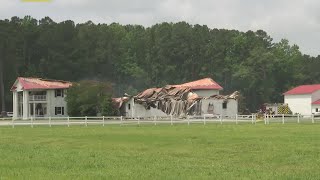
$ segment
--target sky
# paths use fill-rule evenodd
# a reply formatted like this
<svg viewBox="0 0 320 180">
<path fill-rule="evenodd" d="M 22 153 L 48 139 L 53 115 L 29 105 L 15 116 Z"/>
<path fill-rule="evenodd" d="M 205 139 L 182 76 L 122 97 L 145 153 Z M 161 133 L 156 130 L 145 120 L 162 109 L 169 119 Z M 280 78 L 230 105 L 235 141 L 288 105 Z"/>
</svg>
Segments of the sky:
<svg viewBox="0 0 320 180">
<path fill-rule="evenodd" d="M 320 0 L 52 0 L 49 2 L 23 2 L 20 0 L 0 0 L 0 19 L 10 18 L 14 16 L 24 17 L 26 15 L 30 15 L 35 18 L 39 19 L 48 16 L 56 22 L 60 22 L 66 20 L 72 20 L 78 23 L 87 22 L 89 19 L 95 23 L 108 23 L 117 22 L 121 24 L 139 24 L 148 27 L 154 24 L 164 22 L 174 22 L 185 21 L 191 24 L 197 24 L 206 25 L 211 28 L 235 29 L 240 31 L 257 30 L 261 29 L 265 31 L 277 42 L 283 38 L 288 39 L 291 44 L 297 44 L 302 52 L 312 56 L 316 56 L 320 55 L 320 49 L 318 46 L 320 39 Z"/>
</svg>

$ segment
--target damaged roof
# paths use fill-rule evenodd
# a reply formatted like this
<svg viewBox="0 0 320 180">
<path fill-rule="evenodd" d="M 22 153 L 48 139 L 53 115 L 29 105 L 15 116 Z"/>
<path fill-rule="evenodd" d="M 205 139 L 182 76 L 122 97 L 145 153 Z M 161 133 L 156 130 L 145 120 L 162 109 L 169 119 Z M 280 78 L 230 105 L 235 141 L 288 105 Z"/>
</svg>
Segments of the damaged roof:
<svg viewBox="0 0 320 180">
<path fill-rule="evenodd" d="M 150 88 L 143 91 L 136 96 L 127 96 L 120 98 L 113 98 L 113 103 L 118 109 L 126 102 L 132 97 L 134 98 L 134 102 L 143 105 L 146 109 L 150 109 L 150 107 L 157 108 L 167 114 L 176 115 L 197 114 L 201 113 L 201 105 L 203 99 L 215 99 L 219 100 L 238 99 L 239 93 L 237 91 L 230 95 L 222 96 L 224 95 L 215 95 L 208 97 L 201 97 L 193 90 L 220 90 L 223 88 L 210 78 L 203 79 L 179 85 L 168 85 L 161 88 Z"/>
<path fill-rule="evenodd" d="M 203 79 L 202 79 L 178 85 L 172 85 L 175 87 L 188 87 L 193 90 L 210 90 L 222 90 L 223 88 L 216 82 L 213 79 L 209 78 L 205 78 Z"/>
<path fill-rule="evenodd" d="M 15 90 L 18 82 L 21 84 L 23 90 L 42 89 L 64 89 L 68 88 L 72 86 L 72 83 L 67 81 L 58 80 L 44 79 L 40 78 L 24 77 L 18 77 L 16 81 L 12 87 L 11 90 Z"/>
<path fill-rule="evenodd" d="M 121 97 L 119 98 L 112 98 L 112 102 L 114 107 L 119 109 L 120 107 L 121 109 L 122 104 L 128 101 L 129 101 L 129 97 Z"/>
</svg>

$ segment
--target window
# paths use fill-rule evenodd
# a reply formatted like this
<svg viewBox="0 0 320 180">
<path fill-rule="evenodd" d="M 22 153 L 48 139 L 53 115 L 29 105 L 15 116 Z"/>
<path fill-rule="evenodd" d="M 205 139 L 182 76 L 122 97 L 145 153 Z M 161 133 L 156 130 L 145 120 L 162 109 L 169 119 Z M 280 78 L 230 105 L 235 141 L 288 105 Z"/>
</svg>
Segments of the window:
<svg viewBox="0 0 320 180">
<path fill-rule="evenodd" d="M 207 113 L 213 114 L 214 112 L 214 104 L 212 103 L 213 104 L 209 103 Z"/>
<path fill-rule="evenodd" d="M 130 111 L 131 106 L 132 105 L 128 104 L 128 108 Z"/>
<path fill-rule="evenodd" d="M 319 112 L 319 110 L 320 109 L 316 108 L 316 112 Z"/>
<path fill-rule="evenodd" d="M 223 102 L 222 107 L 224 108 L 222 109 L 227 109 L 227 102 Z"/>
<path fill-rule="evenodd" d="M 55 97 L 64 97 L 64 93 L 63 89 L 59 89 L 55 90 Z"/>
<path fill-rule="evenodd" d="M 55 115 L 64 115 L 64 107 L 55 107 Z"/>
</svg>

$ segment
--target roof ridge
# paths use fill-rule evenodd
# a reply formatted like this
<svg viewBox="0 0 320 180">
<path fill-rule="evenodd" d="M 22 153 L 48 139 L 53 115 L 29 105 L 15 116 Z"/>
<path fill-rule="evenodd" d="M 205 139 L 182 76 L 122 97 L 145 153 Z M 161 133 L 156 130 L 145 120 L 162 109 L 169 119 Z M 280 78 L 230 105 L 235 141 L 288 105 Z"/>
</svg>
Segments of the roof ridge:
<svg viewBox="0 0 320 180">
<path fill-rule="evenodd" d="M 64 80 L 52 79 L 47 78 L 33 77 L 17 77 L 19 78 L 32 79 L 36 79 L 44 81 L 55 82 L 57 82 L 70 83 L 72 82 Z"/>
</svg>

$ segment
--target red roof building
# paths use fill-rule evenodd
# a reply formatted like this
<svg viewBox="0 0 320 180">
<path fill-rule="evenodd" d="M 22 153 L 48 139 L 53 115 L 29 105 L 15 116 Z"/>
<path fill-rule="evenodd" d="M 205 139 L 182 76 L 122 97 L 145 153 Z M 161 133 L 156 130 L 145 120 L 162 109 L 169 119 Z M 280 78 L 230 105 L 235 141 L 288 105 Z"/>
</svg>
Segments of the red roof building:
<svg viewBox="0 0 320 180">
<path fill-rule="evenodd" d="M 309 116 L 314 113 L 320 113 L 320 84 L 315 84 L 313 85 L 304 85 L 298 86 L 284 93 L 283 92 L 284 97 L 284 101 L 289 107 L 294 114 L 297 113 L 304 115 Z"/>
<path fill-rule="evenodd" d="M 72 86 L 72 83 L 67 81 L 55 80 L 38 78 L 24 77 L 18 77 L 11 89 L 13 96 L 13 119 L 26 119 L 40 117 L 67 117 L 67 103 L 65 99 L 66 95 L 66 90 Z"/>
</svg>

